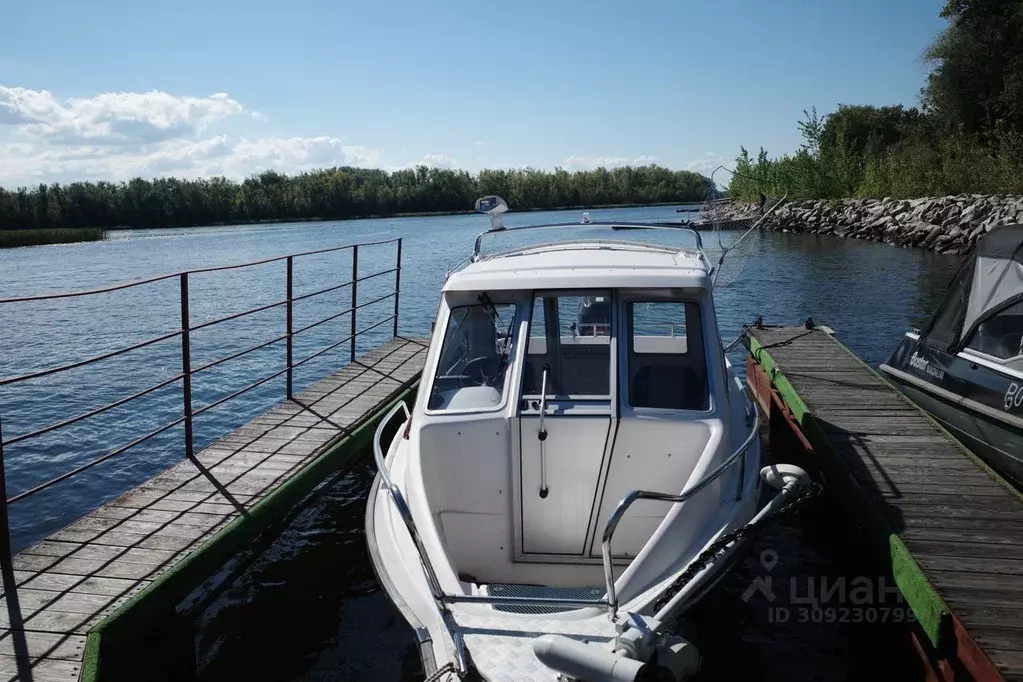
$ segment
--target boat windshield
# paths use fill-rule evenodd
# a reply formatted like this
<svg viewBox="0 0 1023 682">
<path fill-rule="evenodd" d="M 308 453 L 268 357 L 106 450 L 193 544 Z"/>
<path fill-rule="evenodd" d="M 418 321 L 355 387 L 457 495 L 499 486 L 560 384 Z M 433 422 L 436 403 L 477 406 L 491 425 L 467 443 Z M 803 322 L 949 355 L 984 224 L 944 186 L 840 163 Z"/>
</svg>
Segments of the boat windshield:
<svg viewBox="0 0 1023 682">
<path fill-rule="evenodd" d="M 510 364 L 511 342 L 517 308 L 515 303 L 494 303 L 486 293 L 480 295 L 476 303 L 452 307 L 448 318 L 436 373 L 427 407 L 430 411 L 493 409 L 502 403 L 506 375 Z"/>
<path fill-rule="evenodd" d="M 600 223 L 574 224 L 528 225 L 483 233 L 478 236 L 474 255 L 483 258 L 515 249 L 561 245 L 570 246 L 581 242 L 646 244 L 697 253 L 703 250 L 701 238 L 698 232 L 680 225 L 632 223 Z"/>
<path fill-rule="evenodd" d="M 980 323 L 965 347 L 1003 361 L 1014 361 L 1008 364 L 1023 366 L 1023 301 L 1012 305 Z"/>
</svg>

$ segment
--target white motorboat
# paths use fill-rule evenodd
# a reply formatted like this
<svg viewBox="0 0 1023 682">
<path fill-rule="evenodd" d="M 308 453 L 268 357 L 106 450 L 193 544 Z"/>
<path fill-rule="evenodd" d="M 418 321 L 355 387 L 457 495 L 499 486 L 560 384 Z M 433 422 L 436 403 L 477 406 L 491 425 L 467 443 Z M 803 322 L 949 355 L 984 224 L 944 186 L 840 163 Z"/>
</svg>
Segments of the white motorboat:
<svg viewBox="0 0 1023 682">
<path fill-rule="evenodd" d="M 761 467 L 758 408 L 732 370 L 719 338 L 713 299 L 711 266 L 696 232 L 669 225 L 602 223 L 586 218 L 579 224 L 506 229 L 501 223 L 504 201 L 487 196 L 476 207 L 492 215 L 492 229 L 480 235 L 468 263 L 447 275 L 415 408 L 398 403 L 379 426 L 373 446 L 379 471 L 367 504 L 367 539 L 379 581 L 415 632 L 428 676 L 492 680 L 600 680 L 685 679 L 696 672 L 700 658 L 693 644 L 680 637 L 679 619 L 724 573 L 737 552 L 728 535 L 776 512 L 809 481 L 797 468 Z M 682 247 L 592 237 L 620 227 L 665 230 L 692 243 Z M 529 245 L 485 255 L 482 241 L 548 234 L 554 230 L 585 232 L 585 238 Z M 384 428 L 399 413 L 405 421 L 389 444 L 381 443 Z M 776 493 L 762 507 L 762 478 Z"/>
</svg>

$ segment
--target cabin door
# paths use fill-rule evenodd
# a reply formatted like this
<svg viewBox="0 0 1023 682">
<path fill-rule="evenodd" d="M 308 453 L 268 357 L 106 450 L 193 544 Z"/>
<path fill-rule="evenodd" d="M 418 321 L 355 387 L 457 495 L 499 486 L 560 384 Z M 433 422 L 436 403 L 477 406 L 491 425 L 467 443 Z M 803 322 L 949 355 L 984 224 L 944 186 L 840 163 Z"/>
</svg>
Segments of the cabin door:
<svg viewBox="0 0 1023 682">
<path fill-rule="evenodd" d="M 583 291 L 540 293 L 534 297 L 519 407 L 521 555 L 583 555 L 612 421 L 614 364 L 612 307 L 610 291 Z"/>
</svg>

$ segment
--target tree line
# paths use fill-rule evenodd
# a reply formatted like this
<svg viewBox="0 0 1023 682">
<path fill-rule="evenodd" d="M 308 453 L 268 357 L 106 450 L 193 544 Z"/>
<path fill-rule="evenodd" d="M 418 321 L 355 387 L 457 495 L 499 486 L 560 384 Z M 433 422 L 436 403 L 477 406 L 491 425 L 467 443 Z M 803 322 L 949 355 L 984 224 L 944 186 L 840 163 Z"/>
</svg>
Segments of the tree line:
<svg viewBox="0 0 1023 682">
<path fill-rule="evenodd" d="M 750 201 L 766 195 L 794 198 L 841 198 L 854 196 L 909 197 L 966 193 L 1023 193 L 1023 0 L 948 0 L 940 15 L 950 22 L 925 53 L 933 68 L 921 90 L 920 107 L 839 105 L 836 111 L 822 117 L 812 108 L 798 125 L 804 141 L 798 152 L 772 159 L 762 147 L 755 158 L 741 147 L 729 192 Z"/>
<path fill-rule="evenodd" d="M 513 209 L 549 209 L 574 206 L 691 202 L 704 200 L 712 190 L 709 179 L 695 172 L 671 170 L 654 165 L 576 172 L 535 170 L 485 170 L 473 175 L 465 171 L 419 167 L 393 172 L 347 167 L 327 169 L 290 176 L 268 170 L 238 183 L 223 177 L 189 180 L 172 178 L 136 179 L 126 182 L 75 182 L 67 184 L 42 184 L 32 189 L 0 190 L 0 229 L 39 229 L 73 227 L 171 227 L 274 220 L 329 219 L 414 213 L 463 211 L 472 208 L 476 198 L 491 194 L 502 196 Z"/>
</svg>

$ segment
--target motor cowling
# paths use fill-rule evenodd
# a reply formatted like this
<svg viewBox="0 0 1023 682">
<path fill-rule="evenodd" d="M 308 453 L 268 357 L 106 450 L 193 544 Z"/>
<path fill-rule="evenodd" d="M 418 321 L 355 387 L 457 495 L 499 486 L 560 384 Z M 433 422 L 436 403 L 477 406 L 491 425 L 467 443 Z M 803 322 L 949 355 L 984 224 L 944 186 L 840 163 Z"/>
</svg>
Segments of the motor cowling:
<svg viewBox="0 0 1023 682">
<path fill-rule="evenodd" d="M 645 669 L 647 664 L 561 635 L 546 634 L 536 638 L 532 642 L 533 651 L 538 660 L 551 670 L 570 678 L 590 682 L 636 682 Z"/>
<path fill-rule="evenodd" d="M 619 637 L 616 641 L 615 651 L 611 651 L 560 635 L 547 634 L 534 639 L 532 643 L 533 650 L 538 660 L 551 670 L 566 678 L 588 682 L 681 682 L 696 674 L 699 669 L 700 658 L 695 646 L 681 637 L 675 636 L 660 636 L 652 649 L 639 651 Z M 635 654 L 639 654 L 651 662 L 636 659 Z M 639 644 L 639 640 L 633 640 L 633 644 Z"/>
</svg>

